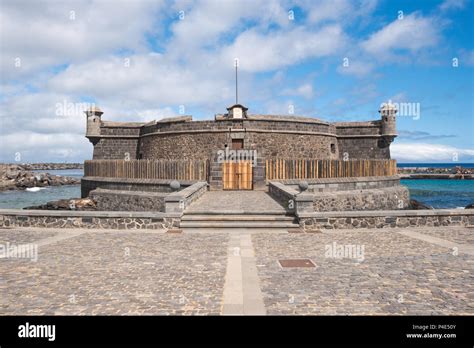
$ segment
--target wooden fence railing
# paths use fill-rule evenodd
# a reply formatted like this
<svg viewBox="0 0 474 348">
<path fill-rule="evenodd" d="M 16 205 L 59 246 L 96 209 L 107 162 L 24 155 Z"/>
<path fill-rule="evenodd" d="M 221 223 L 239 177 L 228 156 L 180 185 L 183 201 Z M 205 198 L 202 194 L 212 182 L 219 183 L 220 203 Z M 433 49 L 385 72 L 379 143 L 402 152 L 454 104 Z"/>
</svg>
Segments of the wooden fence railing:
<svg viewBox="0 0 474 348">
<path fill-rule="evenodd" d="M 140 179 L 165 179 L 188 180 L 207 180 L 209 164 L 207 160 L 131 160 L 127 161 L 123 160 L 87 160 L 84 164 L 84 176 L 109 177 L 131 178 Z"/>
<path fill-rule="evenodd" d="M 377 176 L 390 176 L 397 175 L 396 160 L 354 160 L 344 161 L 340 160 L 290 159 L 267 159 L 265 163 L 266 180 L 326 178 Z M 84 164 L 84 176 L 148 179 L 204 180 L 208 182 L 209 168 L 209 161 L 205 160 L 87 160 Z"/>
<path fill-rule="evenodd" d="M 337 160 L 330 160 L 298 159 L 294 160 L 290 159 L 270 159 L 266 161 L 266 180 L 291 179 L 331 178 L 350 177 L 379 176 L 388 176 L 397 175 L 396 160 L 351 160 L 347 161 Z"/>
</svg>

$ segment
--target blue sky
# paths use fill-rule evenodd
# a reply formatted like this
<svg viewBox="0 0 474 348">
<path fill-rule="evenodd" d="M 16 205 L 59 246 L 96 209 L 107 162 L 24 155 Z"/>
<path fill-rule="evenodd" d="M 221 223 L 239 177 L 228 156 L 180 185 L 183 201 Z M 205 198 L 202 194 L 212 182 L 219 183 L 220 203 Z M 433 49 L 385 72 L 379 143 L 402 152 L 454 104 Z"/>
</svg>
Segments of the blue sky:
<svg viewBox="0 0 474 348">
<path fill-rule="evenodd" d="M 105 120 L 128 121 L 146 121 L 179 114 L 180 108 L 197 119 L 210 119 L 234 101 L 234 58 L 239 58 L 239 101 L 248 106 L 251 113 L 287 114 L 291 106 L 296 114 L 332 121 L 360 121 L 377 119 L 380 104 L 389 100 L 412 110 L 398 117 L 399 136 L 392 146 L 392 156 L 400 162 L 474 162 L 473 130 L 474 60 L 473 1 L 452 0 L 440 1 L 313 0 L 285 1 L 109 1 L 4 1 L 0 2 L 0 145 L 0 162 L 79 161 L 92 157 L 92 147 L 84 136 L 86 119 L 81 110 L 89 103 L 95 103 L 103 109 Z"/>
</svg>

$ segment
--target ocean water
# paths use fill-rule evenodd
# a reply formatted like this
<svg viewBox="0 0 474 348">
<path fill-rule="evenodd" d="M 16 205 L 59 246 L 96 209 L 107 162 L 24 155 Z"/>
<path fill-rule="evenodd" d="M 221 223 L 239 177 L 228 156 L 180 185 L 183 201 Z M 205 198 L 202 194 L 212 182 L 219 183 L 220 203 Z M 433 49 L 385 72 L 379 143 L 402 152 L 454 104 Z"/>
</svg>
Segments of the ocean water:
<svg viewBox="0 0 474 348">
<path fill-rule="evenodd" d="M 65 186 L 56 186 L 46 187 L 34 192 L 19 190 L 0 192 L 0 209 L 5 209 L 9 208 L 14 209 L 18 209 L 30 206 L 44 204 L 50 201 L 72 198 L 80 198 L 81 194 L 80 185 L 69 185 Z M 58 170 L 34 171 L 38 173 L 47 172 L 53 175 L 59 175 L 80 178 L 83 176 L 83 169 L 71 169 L 69 170 Z"/>
<path fill-rule="evenodd" d="M 82 178 L 83 174 L 84 174 L 83 169 L 68 169 L 64 170 L 36 170 L 32 172 L 39 173 L 50 173 L 51 175 L 70 176 L 68 177 Z"/>
<path fill-rule="evenodd" d="M 61 199 L 76 198 L 80 198 L 81 194 L 80 185 L 70 185 L 66 186 L 59 186 L 47 187 L 36 192 L 22 191 L 17 190 L 11 191 L 0 192 L 0 209 L 18 209 L 30 206 L 44 204 L 49 201 L 53 201 Z"/>
<path fill-rule="evenodd" d="M 474 202 L 474 180 L 461 180 L 439 179 L 402 179 L 400 184 L 407 186 L 409 190 L 411 199 L 413 199 L 427 204 L 435 208 L 463 208 L 467 205 Z"/>
<path fill-rule="evenodd" d="M 459 166 L 465 168 L 474 168 L 474 163 L 464 163 L 452 162 L 450 163 L 397 163 L 397 167 L 400 168 L 455 168 L 453 167 Z"/>
<path fill-rule="evenodd" d="M 402 184 L 408 187 L 411 198 L 430 205 L 436 208 L 455 208 L 464 207 L 469 204 L 474 202 L 474 180 L 421 179 L 416 179 L 406 180 L 401 180 Z M 36 192 L 20 191 L 12 191 L 0 192 L 0 209 L 13 208 L 21 208 L 34 205 L 44 204 L 49 201 L 72 198 L 79 198 L 81 194 L 80 191 L 80 185 L 74 185 L 70 186 L 63 186 L 47 187 Z M 69 170 L 54 170 L 46 171 L 51 174 L 62 175 L 80 178 L 83 176 L 83 170 L 77 169 Z M 425 166 L 429 167 L 436 164 L 409 164 L 418 167 Z M 452 167 L 452 163 L 443 165 Z"/>
</svg>

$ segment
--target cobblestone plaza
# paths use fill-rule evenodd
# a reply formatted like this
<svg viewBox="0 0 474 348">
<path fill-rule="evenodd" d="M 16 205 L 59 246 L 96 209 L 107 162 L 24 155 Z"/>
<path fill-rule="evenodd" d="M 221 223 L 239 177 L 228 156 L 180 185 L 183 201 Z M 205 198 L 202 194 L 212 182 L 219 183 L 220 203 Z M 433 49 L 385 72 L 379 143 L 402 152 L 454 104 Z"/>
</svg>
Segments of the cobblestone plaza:
<svg viewBox="0 0 474 348">
<path fill-rule="evenodd" d="M 24 258 L 6 257 L 0 258 L 0 315 L 192 315 L 249 314 L 288 315 L 355 315 L 359 314 L 400 315 L 474 315 L 474 246 L 472 229 L 459 227 L 427 228 L 409 228 L 341 230 L 328 230 L 318 233 L 290 233 L 286 230 L 270 231 L 255 229 L 211 230 L 207 232 L 166 233 L 159 231 L 129 231 L 66 229 L 12 228 L 0 229 L 0 246 L 36 245 L 38 249 L 37 262 Z M 296 260 L 309 259 L 315 267 L 282 267 L 281 260 Z"/>
</svg>

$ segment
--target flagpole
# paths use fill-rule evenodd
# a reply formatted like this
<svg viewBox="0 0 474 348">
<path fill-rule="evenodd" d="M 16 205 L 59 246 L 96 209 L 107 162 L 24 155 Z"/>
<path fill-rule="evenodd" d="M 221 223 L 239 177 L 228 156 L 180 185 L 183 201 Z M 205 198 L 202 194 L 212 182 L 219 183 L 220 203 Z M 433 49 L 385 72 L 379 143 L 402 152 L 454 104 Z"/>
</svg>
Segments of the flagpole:
<svg viewBox="0 0 474 348">
<path fill-rule="evenodd" d="M 238 72 L 237 74 L 238 64 L 236 60 L 235 69 L 235 75 L 236 91 L 236 104 L 238 104 Z"/>
</svg>

